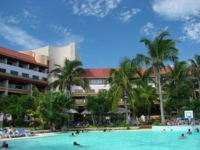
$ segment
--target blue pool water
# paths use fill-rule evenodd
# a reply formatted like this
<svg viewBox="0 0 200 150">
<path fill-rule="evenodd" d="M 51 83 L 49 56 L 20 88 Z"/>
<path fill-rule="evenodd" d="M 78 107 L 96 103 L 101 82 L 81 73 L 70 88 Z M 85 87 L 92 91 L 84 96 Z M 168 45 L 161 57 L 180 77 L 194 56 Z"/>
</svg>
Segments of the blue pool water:
<svg viewBox="0 0 200 150">
<path fill-rule="evenodd" d="M 75 150 L 79 149 L 84 150 L 170 150 L 174 149 L 181 150 L 190 150 L 188 149 L 196 150 L 200 150 L 200 133 L 193 132 L 191 136 L 183 132 L 173 131 L 168 131 L 164 133 L 157 131 L 132 131 L 126 130 L 124 131 L 115 131 L 107 132 L 97 131 L 93 131 L 81 133 L 72 137 L 70 136 L 71 132 L 65 133 L 59 133 L 55 135 L 49 136 L 28 138 L 24 137 L 25 138 L 19 139 L 7 140 L 10 147 L 9 149 L 18 150 L 27 150 L 31 149 L 36 150 L 67 150 L 65 149 L 71 150 Z M 73 146 L 74 141 L 81 144 L 84 147 Z M 180 139 L 179 137 L 183 133 L 188 137 L 185 139 Z M 2 144 L 2 139 L 0 141 Z"/>
</svg>

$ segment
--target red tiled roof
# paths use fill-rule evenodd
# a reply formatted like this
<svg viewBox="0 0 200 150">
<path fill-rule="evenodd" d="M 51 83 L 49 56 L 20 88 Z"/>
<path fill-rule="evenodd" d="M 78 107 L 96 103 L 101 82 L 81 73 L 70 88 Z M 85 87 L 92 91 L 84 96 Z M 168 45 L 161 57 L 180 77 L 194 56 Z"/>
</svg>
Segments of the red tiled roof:
<svg viewBox="0 0 200 150">
<path fill-rule="evenodd" d="M 109 72 L 111 68 L 98 68 L 96 69 L 84 69 L 88 72 L 84 75 L 81 75 L 81 77 L 92 78 L 105 78 L 109 77 Z"/>
<path fill-rule="evenodd" d="M 87 73 L 85 75 L 81 75 L 80 77 L 91 78 L 108 78 L 109 76 L 109 72 L 111 68 L 96 68 L 94 69 L 85 69 Z M 141 72 L 142 70 L 142 74 L 143 73 L 148 69 L 146 68 L 142 68 Z M 167 70 L 165 71 L 166 70 L 161 70 L 161 74 L 165 74 L 163 73 L 167 72 Z M 116 69 L 118 69 L 117 67 Z"/>
<path fill-rule="evenodd" d="M 18 52 L 2 47 L 0 47 L 0 54 L 3 55 L 3 54 L 10 57 L 15 58 L 26 61 L 30 62 L 37 63 L 34 57 L 29 55 L 28 55 Z"/>
</svg>

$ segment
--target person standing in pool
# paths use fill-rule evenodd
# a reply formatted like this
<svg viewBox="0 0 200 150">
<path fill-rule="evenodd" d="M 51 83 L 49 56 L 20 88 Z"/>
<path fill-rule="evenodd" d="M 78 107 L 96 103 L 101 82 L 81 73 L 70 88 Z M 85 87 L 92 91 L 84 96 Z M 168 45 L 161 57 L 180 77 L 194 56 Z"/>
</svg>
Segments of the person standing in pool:
<svg viewBox="0 0 200 150">
<path fill-rule="evenodd" d="M 189 128 L 187 134 L 192 134 L 192 132 L 190 130 Z"/>
<path fill-rule="evenodd" d="M 187 137 L 183 135 L 185 134 L 181 134 L 180 138 L 185 138 Z"/>
<path fill-rule="evenodd" d="M 196 127 L 195 132 L 199 132 L 199 129 L 197 128 Z"/>
</svg>

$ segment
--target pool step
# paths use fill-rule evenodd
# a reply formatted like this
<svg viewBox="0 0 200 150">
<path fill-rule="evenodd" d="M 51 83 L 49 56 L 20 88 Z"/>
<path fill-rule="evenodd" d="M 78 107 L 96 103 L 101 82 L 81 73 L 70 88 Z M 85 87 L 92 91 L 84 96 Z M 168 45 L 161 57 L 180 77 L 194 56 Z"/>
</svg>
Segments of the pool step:
<svg viewBox="0 0 200 150">
<path fill-rule="evenodd" d="M 152 129 L 152 125 L 142 125 L 138 127 L 140 128 L 138 129 Z"/>
</svg>

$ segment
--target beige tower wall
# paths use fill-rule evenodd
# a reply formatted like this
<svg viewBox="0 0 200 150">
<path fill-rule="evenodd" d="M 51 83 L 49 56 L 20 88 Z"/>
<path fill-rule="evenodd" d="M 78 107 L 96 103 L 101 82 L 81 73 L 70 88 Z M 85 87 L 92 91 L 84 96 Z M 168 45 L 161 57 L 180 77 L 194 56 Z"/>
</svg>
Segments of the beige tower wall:
<svg viewBox="0 0 200 150">
<path fill-rule="evenodd" d="M 33 56 L 35 58 L 36 62 L 41 64 L 48 65 L 49 56 L 45 55 L 37 54 L 35 52 L 29 51 L 31 52 L 25 51 L 20 51 L 20 53 L 23 53 L 27 55 Z"/>
<path fill-rule="evenodd" d="M 36 54 L 34 55 L 38 57 L 35 57 L 36 61 L 40 61 L 41 63 L 42 56 L 49 56 L 49 71 L 50 71 L 56 68 L 55 65 L 56 64 L 63 66 L 65 58 L 69 59 L 70 60 L 79 60 L 79 56 L 78 51 L 76 47 L 75 43 L 71 43 L 67 46 L 63 47 L 59 47 L 47 46 L 40 48 L 32 50 L 28 52 L 29 51 L 21 51 L 24 53 L 31 54 L 31 52 L 35 53 Z M 53 79 L 53 78 L 48 78 L 49 82 L 55 81 Z M 44 60 L 45 62 L 47 58 L 43 58 Z"/>
<path fill-rule="evenodd" d="M 49 65 L 49 69 L 50 71 L 56 68 L 55 65 L 56 64 L 63 66 L 65 58 L 69 59 L 70 60 L 79 60 L 79 56 L 78 51 L 76 47 L 75 43 L 70 43 L 70 45 L 63 47 L 59 47 L 47 46 L 40 48 L 29 51 L 19 51 L 21 52 L 35 57 L 36 61 L 42 62 L 42 58 L 43 59 L 44 59 L 43 61 L 50 60 Z M 43 55 L 48 56 L 50 57 L 44 58 Z"/>
</svg>

